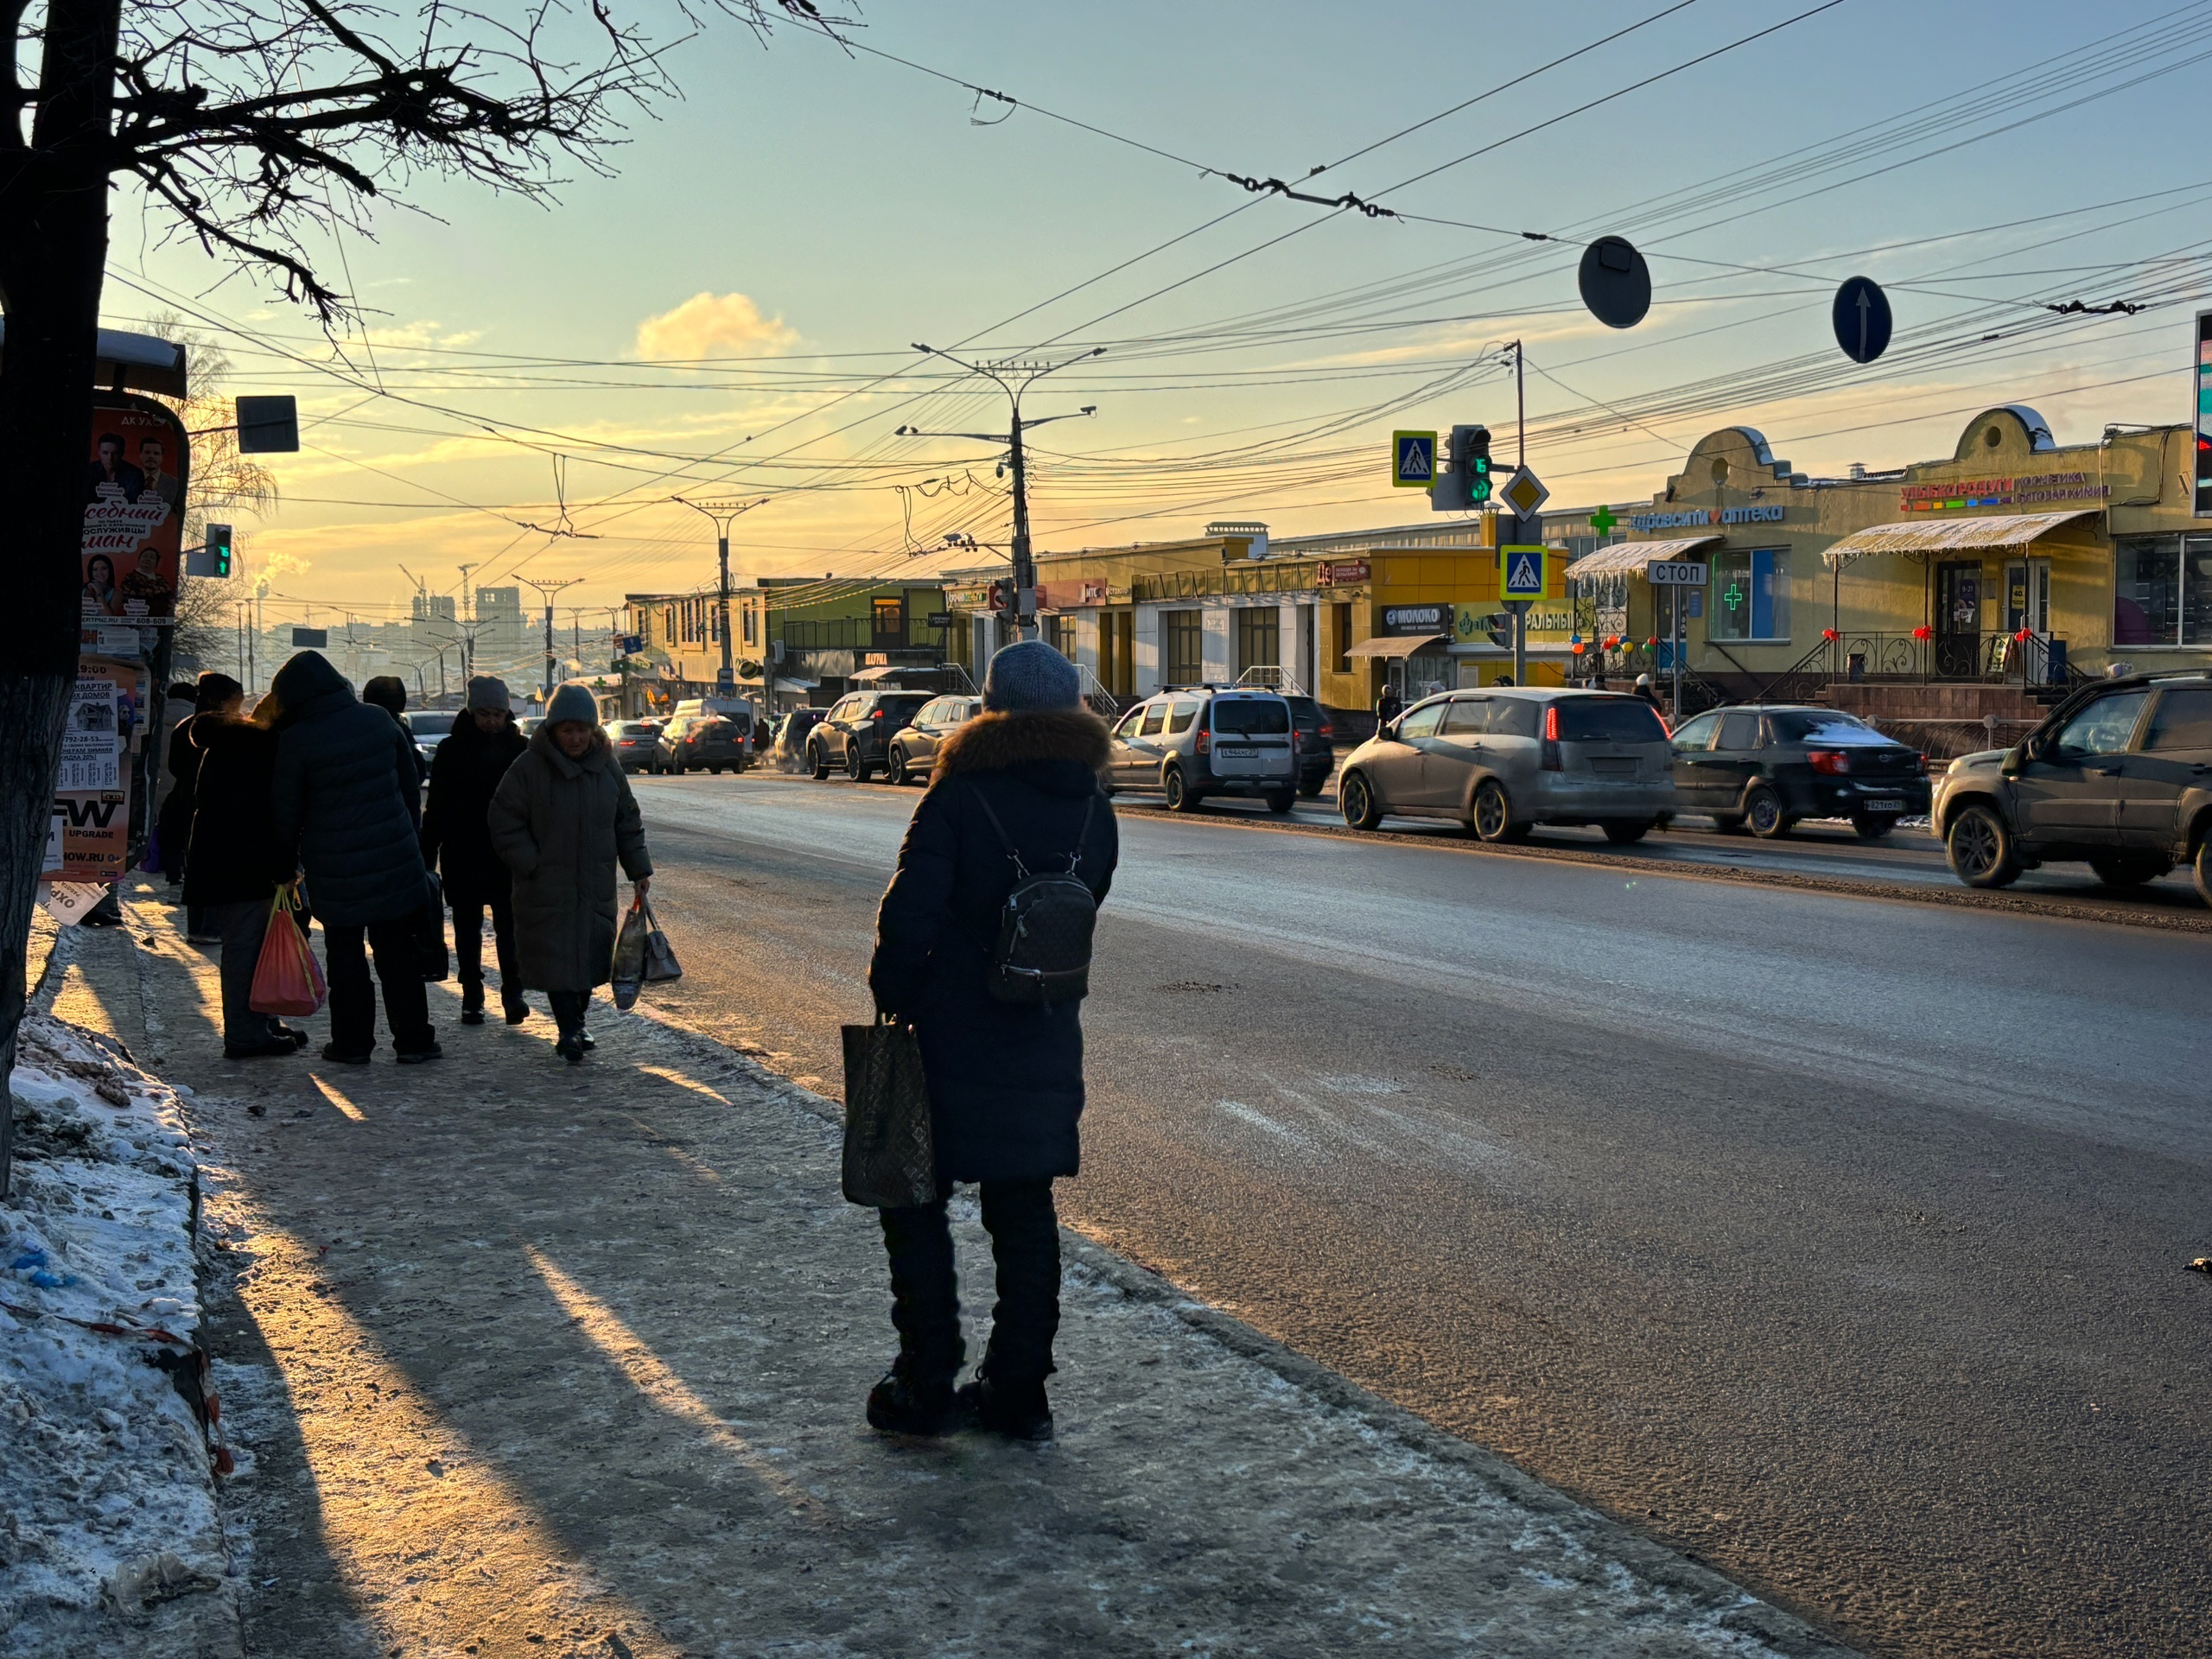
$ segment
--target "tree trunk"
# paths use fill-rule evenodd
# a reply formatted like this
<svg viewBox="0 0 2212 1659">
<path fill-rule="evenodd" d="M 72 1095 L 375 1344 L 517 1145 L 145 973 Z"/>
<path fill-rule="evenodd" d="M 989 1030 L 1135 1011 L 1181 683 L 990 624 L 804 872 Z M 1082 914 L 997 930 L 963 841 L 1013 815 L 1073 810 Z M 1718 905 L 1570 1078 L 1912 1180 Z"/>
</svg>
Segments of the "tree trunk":
<svg viewBox="0 0 2212 1659">
<path fill-rule="evenodd" d="M 0 1086 L 11 1074 L 24 1002 L 29 925 L 49 828 L 63 717 L 78 659 L 83 503 L 107 229 L 108 164 L 119 0 L 50 0 L 38 83 L 41 95 L 29 148 L 11 131 L 0 134 L 0 305 L 8 324 L 0 353 L 0 493 L 10 524 L 10 646 L 0 665 Z M 0 1198 L 7 1196 L 13 1107 L 0 1116 Z"/>
</svg>

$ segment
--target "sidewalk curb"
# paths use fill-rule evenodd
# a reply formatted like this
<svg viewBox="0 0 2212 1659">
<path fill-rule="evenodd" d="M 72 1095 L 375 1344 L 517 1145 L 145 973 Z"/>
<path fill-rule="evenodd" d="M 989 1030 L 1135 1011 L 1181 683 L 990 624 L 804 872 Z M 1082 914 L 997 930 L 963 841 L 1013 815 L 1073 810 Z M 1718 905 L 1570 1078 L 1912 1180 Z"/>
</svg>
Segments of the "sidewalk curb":
<svg viewBox="0 0 2212 1659">
<path fill-rule="evenodd" d="M 1592 1551 L 1627 1566 L 1653 1583 L 1712 1605 L 1738 1604 L 1719 1623 L 1793 1659 L 1858 1659 L 1857 1653 L 1796 1614 L 1755 1596 L 1727 1576 L 1547 1484 L 1505 1459 L 1369 1391 L 1216 1307 L 1194 1300 L 1166 1278 L 1063 1224 L 1063 1249 L 1074 1262 L 1133 1300 L 1159 1307 L 1230 1352 L 1262 1367 L 1294 1389 L 1414 1453 L 1470 1473 L 1503 1500 L 1543 1518 Z M 842 1134 L 842 1112 L 837 1103 L 798 1084 L 747 1054 L 642 999 L 628 1012 L 654 1025 L 688 1050 L 749 1073 L 750 1079 L 819 1122 L 824 1142 L 835 1146 Z"/>
</svg>

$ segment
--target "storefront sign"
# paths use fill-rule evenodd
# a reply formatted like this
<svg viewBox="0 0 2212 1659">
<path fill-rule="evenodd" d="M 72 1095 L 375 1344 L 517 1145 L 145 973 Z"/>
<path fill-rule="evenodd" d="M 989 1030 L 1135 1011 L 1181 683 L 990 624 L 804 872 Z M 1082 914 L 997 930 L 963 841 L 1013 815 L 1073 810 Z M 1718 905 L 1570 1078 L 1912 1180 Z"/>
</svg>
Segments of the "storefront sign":
<svg viewBox="0 0 2212 1659">
<path fill-rule="evenodd" d="M 81 613 L 89 626 L 107 618 L 158 622 L 173 621 L 178 583 L 188 445 L 181 423 L 172 411 L 152 400 L 108 394 L 93 409 L 90 430 L 80 556 Z"/>
<path fill-rule="evenodd" d="M 1108 601 L 1109 585 L 1103 579 L 1084 578 L 1071 581 L 1064 579 L 1047 583 L 1039 582 L 1036 590 L 1036 602 L 1039 609 L 1057 611 L 1103 605 Z"/>
<path fill-rule="evenodd" d="M 1445 603 L 1381 607 L 1378 633 L 1391 637 L 1405 637 L 1451 632 L 1453 626 L 1453 606 Z"/>
<path fill-rule="evenodd" d="M 2109 494 L 2108 486 L 2087 472 L 1991 478 L 1951 483 L 1906 486 L 1900 492 L 1899 510 L 1907 513 L 1999 507 L 2037 507 L 2050 504 L 2102 500 Z"/>
<path fill-rule="evenodd" d="M 948 609 L 958 611 L 987 611 L 993 608 L 993 588 L 990 583 L 945 588 L 945 601 Z"/>
<path fill-rule="evenodd" d="M 1363 559 L 1322 563 L 1319 566 L 1316 580 L 1317 588 L 1331 588 L 1362 585 L 1371 580 L 1371 569 L 1368 561 Z"/>
<path fill-rule="evenodd" d="M 1646 532 L 1662 530 L 1783 522 L 1787 510 L 1782 505 L 1753 505 L 1726 508 L 1699 509 L 1633 515 L 1628 522 L 1632 531 Z"/>
<path fill-rule="evenodd" d="M 1451 633 L 1455 645 L 1490 645 L 1510 651 L 1513 639 L 1512 613 L 1487 602 L 1456 605 Z M 1526 638 L 1532 646 L 1564 645 L 1571 637 L 1573 623 L 1573 606 L 1554 600 L 1532 603 L 1526 613 Z"/>
</svg>

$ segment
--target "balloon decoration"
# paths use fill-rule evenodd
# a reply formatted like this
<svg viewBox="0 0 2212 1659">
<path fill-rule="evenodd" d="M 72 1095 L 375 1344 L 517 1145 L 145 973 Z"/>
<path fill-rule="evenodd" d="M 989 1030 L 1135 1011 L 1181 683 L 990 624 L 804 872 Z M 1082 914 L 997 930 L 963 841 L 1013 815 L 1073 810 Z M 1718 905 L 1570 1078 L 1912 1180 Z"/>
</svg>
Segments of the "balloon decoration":
<svg viewBox="0 0 2212 1659">
<path fill-rule="evenodd" d="M 1831 643 L 1836 641 L 1840 637 L 1838 632 L 1833 628 L 1824 628 L 1821 632 L 1821 637 L 1823 640 Z"/>
<path fill-rule="evenodd" d="M 1914 628 L 1911 632 L 1911 636 L 1916 641 L 1926 642 L 1934 637 L 1935 630 L 1929 626 L 1923 624 Z"/>
</svg>

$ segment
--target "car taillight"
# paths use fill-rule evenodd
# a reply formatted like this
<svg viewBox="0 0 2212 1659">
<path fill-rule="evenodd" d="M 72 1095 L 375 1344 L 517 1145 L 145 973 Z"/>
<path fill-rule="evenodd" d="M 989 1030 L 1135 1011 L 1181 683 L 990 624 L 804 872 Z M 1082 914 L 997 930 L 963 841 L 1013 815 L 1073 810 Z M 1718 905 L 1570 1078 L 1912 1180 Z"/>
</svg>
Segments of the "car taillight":
<svg viewBox="0 0 2212 1659">
<path fill-rule="evenodd" d="M 1291 734 L 1291 752 L 1294 758 L 1300 753 L 1302 743 L 1302 734 L 1294 727 Z"/>
<path fill-rule="evenodd" d="M 1849 756 L 1843 752 L 1827 750 L 1808 750 L 1807 758 L 1814 771 L 1826 775 L 1844 775 L 1850 771 Z"/>
<path fill-rule="evenodd" d="M 1563 762 L 1559 747 L 1560 734 L 1559 709 L 1555 704 L 1546 707 L 1540 755 L 1540 770 L 1563 771 Z"/>
<path fill-rule="evenodd" d="M 1915 755 L 1915 768 L 1920 775 L 1926 776 L 1930 774 L 1929 757 L 1923 753 Z"/>
<path fill-rule="evenodd" d="M 872 712 L 868 717 L 872 720 L 882 720 L 885 716 L 885 711 L 880 709 Z"/>
<path fill-rule="evenodd" d="M 1210 753 L 1210 732 L 1208 728 L 1202 727 L 1196 733 L 1194 746 L 1194 752 L 1199 755 L 1206 755 Z"/>
<path fill-rule="evenodd" d="M 1332 724 L 1325 723 L 1318 728 L 1317 735 L 1321 738 L 1327 739 L 1333 739 L 1333 728 Z"/>
</svg>

